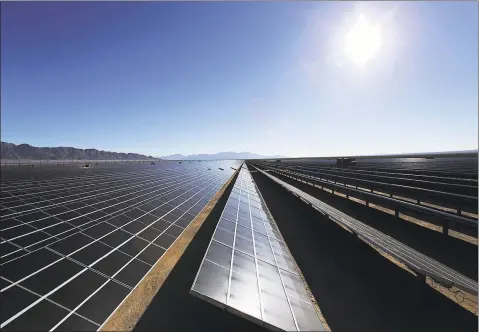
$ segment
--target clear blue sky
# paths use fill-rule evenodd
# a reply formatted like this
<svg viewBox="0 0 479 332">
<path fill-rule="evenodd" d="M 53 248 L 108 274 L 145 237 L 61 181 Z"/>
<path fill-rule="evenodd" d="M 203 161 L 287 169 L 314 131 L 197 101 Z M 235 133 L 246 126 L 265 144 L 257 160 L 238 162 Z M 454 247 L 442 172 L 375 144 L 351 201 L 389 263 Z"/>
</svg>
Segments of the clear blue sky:
<svg viewBox="0 0 479 332">
<path fill-rule="evenodd" d="M 361 4 L 346 2 L 242 2 L 236 3 L 202 2 L 198 3 L 134 2 L 17 2 L 1 3 L 1 140 L 14 143 L 27 143 L 37 146 L 69 146 L 154 155 L 208 153 L 223 151 L 243 151 L 291 156 L 308 156 L 349 155 L 478 149 L 478 2 L 393 2 Z M 357 66 L 343 52 L 344 37 L 361 13 L 373 24 L 381 27 L 382 45 L 375 58 L 364 67 Z"/>
</svg>

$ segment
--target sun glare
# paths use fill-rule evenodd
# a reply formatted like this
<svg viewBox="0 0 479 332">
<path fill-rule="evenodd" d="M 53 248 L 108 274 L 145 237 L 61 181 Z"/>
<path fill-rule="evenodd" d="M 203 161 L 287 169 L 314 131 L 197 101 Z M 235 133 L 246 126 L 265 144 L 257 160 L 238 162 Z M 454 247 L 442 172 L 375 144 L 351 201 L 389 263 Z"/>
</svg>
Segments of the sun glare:
<svg viewBox="0 0 479 332">
<path fill-rule="evenodd" d="M 357 22 L 347 34 L 345 40 L 344 50 L 347 56 L 356 64 L 361 67 L 363 67 L 371 60 L 375 58 L 381 47 L 382 41 L 381 31 L 379 27 L 373 25 L 362 15 L 360 15 Z"/>
</svg>

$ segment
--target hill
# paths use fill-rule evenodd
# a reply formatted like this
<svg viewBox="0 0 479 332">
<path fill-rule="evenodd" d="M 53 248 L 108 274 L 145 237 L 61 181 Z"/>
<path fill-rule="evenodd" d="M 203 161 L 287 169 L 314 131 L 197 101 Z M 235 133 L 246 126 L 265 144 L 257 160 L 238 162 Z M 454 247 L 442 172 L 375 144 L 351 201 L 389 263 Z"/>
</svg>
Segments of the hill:
<svg viewBox="0 0 479 332">
<path fill-rule="evenodd" d="M 153 157 L 134 153 L 121 153 L 105 151 L 94 149 L 81 149 L 70 147 L 35 147 L 28 144 L 21 144 L 17 145 L 12 143 L 5 142 L 1 142 L 1 159 L 19 159 L 42 160 L 127 160 L 154 159 Z"/>
</svg>

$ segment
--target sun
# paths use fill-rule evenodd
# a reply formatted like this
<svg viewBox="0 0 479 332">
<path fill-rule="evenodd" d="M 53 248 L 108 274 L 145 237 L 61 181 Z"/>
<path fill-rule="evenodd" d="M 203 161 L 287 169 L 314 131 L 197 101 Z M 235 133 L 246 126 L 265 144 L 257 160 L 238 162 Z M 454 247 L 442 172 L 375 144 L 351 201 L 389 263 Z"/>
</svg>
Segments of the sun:
<svg viewBox="0 0 479 332">
<path fill-rule="evenodd" d="M 381 47 L 382 43 L 382 36 L 380 27 L 372 25 L 365 17 L 364 15 L 360 15 L 356 23 L 355 24 L 346 36 L 344 42 L 344 50 L 346 55 L 356 64 L 361 67 L 363 67 L 370 61 L 375 58 Z"/>
</svg>

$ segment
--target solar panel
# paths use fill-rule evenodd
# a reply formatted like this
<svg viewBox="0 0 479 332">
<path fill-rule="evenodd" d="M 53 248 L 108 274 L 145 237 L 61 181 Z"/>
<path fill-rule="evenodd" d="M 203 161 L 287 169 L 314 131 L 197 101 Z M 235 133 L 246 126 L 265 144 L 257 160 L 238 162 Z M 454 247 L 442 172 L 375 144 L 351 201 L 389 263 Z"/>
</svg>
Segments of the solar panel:
<svg viewBox="0 0 479 332">
<path fill-rule="evenodd" d="M 443 264 L 389 236 L 362 222 L 327 204 L 296 187 L 254 166 L 260 172 L 292 193 L 306 203 L 319 211 L 351 232 L 357 234 L 358 238 L 374 247 L 379 249 L 402 263 L 418 275 L 423 277 L 428 276 L 441 283 L 449 288 L 453 286 L 466 291 L 472 294 L 478 294 L 478 283 Z"/>
<path fill-rule="evenodd" d="M 209 245 L 191 289 L 192 294 L 269 328 L 293 331 L 324 330 L 313 305 L 309 294 L 285 243 L 276 225 L 256 187 L 247 168 L 243 166 L 232 190 Z"/>
<path fill-rule="evenodd" d="M 34 180 L 25 172 L 25 180 L 19 180 L 16 176 L 2 183 L 0 230 L 0 294 L 0 329 L 8 330 L 98 329 L 169 248 L 188 225 L 232 175 L 231 166 L 238 167 L 238 161 L 210 162 L 200 167 L 193 167 L 186 164 L 149 165 L 101 166 L 96 171 L 94 166 L 86 174 L 78 168 L 62 171 L 62 178 L 46 174 L 42 180 Z M 33 172 L 50 172 L 46 169 Z M 214 171 L 207 171 L 208 164 Z"/>
</svg>

